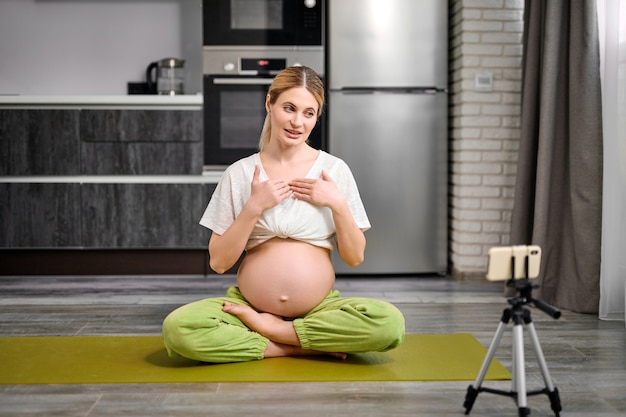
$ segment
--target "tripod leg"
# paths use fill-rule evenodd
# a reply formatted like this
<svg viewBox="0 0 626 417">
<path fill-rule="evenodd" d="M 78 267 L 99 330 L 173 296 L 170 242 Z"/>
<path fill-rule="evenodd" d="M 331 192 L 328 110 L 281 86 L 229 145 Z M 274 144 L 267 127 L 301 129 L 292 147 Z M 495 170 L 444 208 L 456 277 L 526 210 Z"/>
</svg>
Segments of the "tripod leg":
<svg viewBox="0 0 626 417">
<path fill-rule="evenodd" d="M 515 391 L 517 394 L 517 403 L 520 417 L 525 416 L 530 414 L 530 410 L 527 406 L 527 394 L 525 382 L 525 371 L 523 329 L 521 322 L 516 322 L 513 329 L 513 345 L 514 353 L 513 355 L 514 361 L 513 365 L 514 369 L 514 377 Z"/>
<path fill-rule="evenodd" d="M 465 415 L 469 414 L 478 395 L 481 386 L 497 349 L 509 318 L 508 312 L 506 310 L 502 320 L 499 324 L 495 334 L 474 384 L 468 387 L 465 401 L 463 405 L 466 410 Z"/>
<path fill-rule="evenodd" d="M 527 324 L 529 330 L 531 339 L 535 353 L 539 363 L 543 378 L 547 387 L 549 391 L 553 391 L 554 389 L 553 383 L 549 373 L 545 359 L 541 348 L 535 328 L 533 323 L 531 322 Z"/>
<path fill-rule="evenodd" d="M 515 340 L 516 339 L 512 338 L 512 344 L 511 371 L 511 376 L 512 374 L 511 383 L 511 392 L 513 393 L 517 393 L 517 380 L 516 373 L 517 375 L 516 358 L 516 353 Z"/>
<path fill-rule="evenodd" d="M 537 334 L 533 323 L 530 321 L 527 325 L 529 331 L 535 354 L 539 363 L 541 372 L 546 386 L 548 396 L 550 400 L 552 410 L 557 417 L 562 409 L 558 391 L 554 386 L 541 348 Z"/>
<path fill-rule="evenodd" d="M 500 343 L 501 338 L 505 330 L 506 323 L 500 322 L 488 351 L 480 369 L 479 373 L 473 387 L 480 388 L 493 359 L 496 351 Z"/>
</svg>

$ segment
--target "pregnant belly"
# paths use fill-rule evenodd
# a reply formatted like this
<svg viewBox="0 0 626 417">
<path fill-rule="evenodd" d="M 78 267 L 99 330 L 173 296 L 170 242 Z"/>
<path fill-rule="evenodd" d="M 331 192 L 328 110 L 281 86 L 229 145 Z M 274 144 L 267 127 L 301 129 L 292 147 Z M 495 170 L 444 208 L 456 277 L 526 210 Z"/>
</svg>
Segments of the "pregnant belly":
<svg viewBox="0 0 626 417">
<path fill-rule="evenodd" d="M 274 238 L 260 245 L 247 253 L 238 271 L 237 281 L 240 291 L 249 302 L 258 310 L 289 318 L 301 317 L 321 302 L 333 288 L 335 276 L 328 250 L 305 243 L 290 239 Z"/>
</svg>

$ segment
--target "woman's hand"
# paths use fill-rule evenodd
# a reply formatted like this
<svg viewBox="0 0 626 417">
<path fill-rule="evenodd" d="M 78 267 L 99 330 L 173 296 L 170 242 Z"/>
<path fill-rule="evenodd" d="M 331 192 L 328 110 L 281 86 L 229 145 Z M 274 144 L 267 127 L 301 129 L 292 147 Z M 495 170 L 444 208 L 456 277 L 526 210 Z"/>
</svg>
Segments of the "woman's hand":
<svg viewBox="0 0 626 417">
<path fill-rule="evenodd" d="M 317 206 L 322 206 L 329 207 L 332 212 L 336 230 L 337 249 L 340 256 L 347 264 L 354 267 L 363 262 L 366 242 L 364 235 L 357 225 L 349 209 L 347 202 L 330 176 L 323 170 L 320 179 L 313 179 L 301 178 L 292 180 L 289 184 L 296 198 L 308 202 Z"/>
<path fill-rule="evenodd" d="M 260 174 L 260 167 L 256 164 L 251 185 L 251 196 L 246 204 L 259 215 L 264 211 L 277 205 L 284 200 L 292 195 L 292 191 L 286 180 L 282 179 L 272 179 L 262 182 L 259 180 Z"/>
<path fill-rule="evenodd" d="M 259 217 L 265 210 L 275 206 L 292 194 L 288 184 L 285 180 L 270 180 L 260 183 L 260 167 L 256 165 L 251 185 L 251 195 L 235 220 L 225 232 L 221 235 L 213 233 L 209 242 L 210 265 L 213 270 L 220 274 L 230 269 L 240 257 Z"/>
<path fill-rule="evenodd" d="M 321 172 L 321 179 L 298 178 L 293 180 L 288 184 L 295 197 L 299 199 L 310 203 L 317 206 L 329 207 L 332 209 L 337 207 L 344 201 L 344 197 L 339 191 L 335 183 L 329 175 L 324 171 Z"/>
</svg>

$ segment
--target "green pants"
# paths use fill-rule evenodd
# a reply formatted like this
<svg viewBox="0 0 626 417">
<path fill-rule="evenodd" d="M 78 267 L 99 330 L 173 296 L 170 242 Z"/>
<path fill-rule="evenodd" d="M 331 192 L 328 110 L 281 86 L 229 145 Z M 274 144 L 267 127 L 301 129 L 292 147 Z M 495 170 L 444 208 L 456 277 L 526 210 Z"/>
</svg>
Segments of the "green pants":
<svg viewBox="0 0 626 417">
<path fill-rule="evenodd" d="M 302 348 L 328 352 L 356 353 L 390 350 L 400 345 L 404 338 L 405 330 L 404 317 L 398 309 L 388 302 L 367 298 L 342 298 L 338 290 L 333 290 L 320 304 L 303 317 L 292 320 Z M 205 299 L 182 306 L 168 315 L 163 324 L 163 338 L 168 354 L 172 357 L 181 356 L 200 361 L 219 363 L 258 360 L 263 358 L 269 339 L 247 328 L 238 317 L 222 311 L 223 302 L 228 301 L 238 304 L 250 305 L 236 287 L 230 287 L 225 297 Z"/>
</svg>

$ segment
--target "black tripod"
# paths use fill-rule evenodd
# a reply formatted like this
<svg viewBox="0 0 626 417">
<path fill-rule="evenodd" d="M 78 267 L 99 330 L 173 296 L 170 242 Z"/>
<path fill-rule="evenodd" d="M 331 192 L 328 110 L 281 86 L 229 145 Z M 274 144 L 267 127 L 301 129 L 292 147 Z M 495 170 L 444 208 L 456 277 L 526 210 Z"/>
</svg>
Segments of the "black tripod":
<svg viewBox="0 0 626 417">
<path fill-rule="evenodd" d="M 531 412 L 527 405 L 527 396 L 542 394 L 548 395 L 552 409 L 557 417 L 562 410 L 558 390 L 553 384 L 543 354 L 531 317 L 530 310 L 525 305 L 531 303 L 538 308 L 555 319 L 559 318 L 561 314 L 559 310 L 539 300 L 533 299 L 531 294 L 533 286 L 528 278 L 520 279 L 513 278 L 507 282 L 507 286 L 515 288 L 520 294 L 516 297 L 507 300 L 511 307 L 504 310 L 497 330 L 475 382 L 468 387 L 464 403 L 465 415 L 469 414 L 479 393 L 484 392 L 512 397 L 517 403 L 520 417 L 528 416 Z M 513 318 L 512 385 L 511 391 L 506 391 L 487 388 L 481 386 L 501 339 L 506 326 Z M 524 323 L 529 330 L 534 351 L 540 366 L 541 371 L 546 387 L 540 390 L 526 391 L 525 376 L 523 330 Z"/>
</svg>

